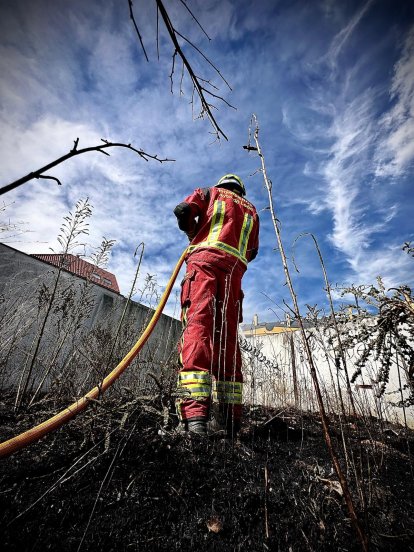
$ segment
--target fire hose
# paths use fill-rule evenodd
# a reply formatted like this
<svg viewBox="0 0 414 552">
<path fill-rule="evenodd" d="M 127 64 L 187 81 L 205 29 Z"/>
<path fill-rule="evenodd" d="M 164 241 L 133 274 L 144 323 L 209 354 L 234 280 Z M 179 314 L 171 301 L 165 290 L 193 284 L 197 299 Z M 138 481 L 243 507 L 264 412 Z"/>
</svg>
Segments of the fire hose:
<svg viewBox="0 0 414 552">
<path fill-rule="evenodd" d="M 131 363 L 140 351 L 148 339 L 155 327 L 160 317 L 185 258 L 187 252 L 187 248 L 182 254 L 176 265 L 157 307 L 148 325 L 136 343 L 128 353 L 121 361 L 103 380 L 100 384 L 92 389 L 85 395 L 63 410 L 47 420 L 32 428 L 6 441 L 0 443 L 0 457 L 6 457 L 36 441 L 55 430 L 59 428 L 79 413 L 86 409 L 89 404 L 107 390 L 125 370 Z"/>
</svg>

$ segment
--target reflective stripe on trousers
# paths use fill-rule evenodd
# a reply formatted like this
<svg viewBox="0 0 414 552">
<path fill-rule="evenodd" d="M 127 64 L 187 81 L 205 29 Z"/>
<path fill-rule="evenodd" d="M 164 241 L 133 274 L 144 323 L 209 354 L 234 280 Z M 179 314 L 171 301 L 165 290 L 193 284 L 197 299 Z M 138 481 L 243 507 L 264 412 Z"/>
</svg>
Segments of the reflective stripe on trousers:
<svg viewBox="0 0 414 552">
<path fill-rule="evenodd" d="M 178 388 L 183 391 L 184 397 L 190 397 L 195 400 L 208 397 L 212 394 L 214 400 L 221 403 L 234 404 L 242 404 L 242 394 L 243 382 L 221 381 L 213 381 L 209 373 L 204 371 L 188 372 L 180 372 L 178 376 Z"/>
</svg>

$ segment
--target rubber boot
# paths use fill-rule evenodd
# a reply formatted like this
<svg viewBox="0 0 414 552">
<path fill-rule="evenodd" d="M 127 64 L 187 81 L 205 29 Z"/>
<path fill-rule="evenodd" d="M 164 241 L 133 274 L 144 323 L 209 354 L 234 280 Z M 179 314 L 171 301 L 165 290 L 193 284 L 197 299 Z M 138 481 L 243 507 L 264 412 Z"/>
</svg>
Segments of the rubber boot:
<svg viewBox="0 0 414 552">
<path fill-rule="evenodd" d="M 188 420 L 187 423 L 188 432 L 193 433 L 200 435 L 207 435 L 207 421 L 198 419 L 196 420 Z"/>
</svg>

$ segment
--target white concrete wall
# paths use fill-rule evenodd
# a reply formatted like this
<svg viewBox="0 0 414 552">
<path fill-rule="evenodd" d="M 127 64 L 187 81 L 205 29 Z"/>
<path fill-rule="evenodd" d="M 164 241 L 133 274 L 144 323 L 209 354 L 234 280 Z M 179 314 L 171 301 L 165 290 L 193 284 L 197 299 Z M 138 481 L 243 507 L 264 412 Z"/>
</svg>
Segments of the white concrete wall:
<svg viewBox="0 0 414 552">
<path fill-rule="evenodd" d="M 262 404 L 278 407 L 294 406 L 315 411 L 318 407 L 312 379 L 300 332 L 295 331 L 261 336 L 243 336 L 252 347 L 256 347 L 270 361 L 277 363 L 279 369 L 269 368 L 252 353 L 243 352 L 245 381 L 245 401 L 252 404 Z M 364 367 L 361 374 L 351 386 L 352 394 L 358 414 L 379 417 L 404 424 L 406 420 L 409 427 L 414 427 L 414 407 L 403 408 L 392 405 L 408 397 L 408 389 L 401 389 L 408 383 L 402 359 L 394 359 L 390 371 L 390 378 L 383 397 L 377 398 L 380 385 L 376 382 L 381 365 L 380 361 L 368 361 Z M 327 412 L 339 412 L 341 408 L 341 397 L 347 412 L 351 412 L 350 402 L 347 390 L 345 373 L 341 362 L 339 371 L 336 366 L 334 350 L 328 343 L 328 338 L 315 329 L 306 329 Z M 355 363 L 362 351 L 354 349 L 346 353 L 347 370 L 350 380 L 356 369 Z M 293 365 L 296 370 L 297 389 L 296 398 L 293 373 Z M 372 385 L 372 389 L 361 387 L 364 385 Z"/>
</svg>

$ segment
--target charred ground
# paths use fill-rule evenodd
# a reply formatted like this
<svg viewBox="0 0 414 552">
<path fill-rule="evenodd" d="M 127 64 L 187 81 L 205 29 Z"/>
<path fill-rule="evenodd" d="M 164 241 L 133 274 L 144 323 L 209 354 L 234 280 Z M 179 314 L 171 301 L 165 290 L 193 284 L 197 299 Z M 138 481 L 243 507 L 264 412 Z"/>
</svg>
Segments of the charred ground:
<svg viewBox="0 0 414 552">
<path fill-rule="evenodd" d="M 97 402 L 85 413 L 54 434 L 0 462 L 2 549 L 7 551 L 80 550 L 132 551 L 161 550 L 255 551 L 360 550 L 323 437 L 319 415 L 292 410 L 246 409 L 243 429 L 237 443 L 218 439 L 189 438 L 173 430 L 173 419 L 163 430 L 163 413 L 156 401 L 124 397 Z M 414 432 L 373 419 L 342 419 L 330 417 L 333 440 L 349 483 L 354 501 L 373 551 L 414 550 L 414 489 L 413 468 Z M 1 441 L 20 432 L 56 412 L 59 405 L 44 401 L 24 414 L 12 415 L 12 405 L 6 398 L 0 405 Z"/>
</svg>

